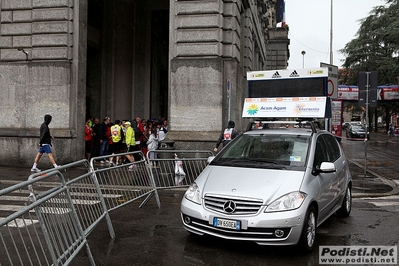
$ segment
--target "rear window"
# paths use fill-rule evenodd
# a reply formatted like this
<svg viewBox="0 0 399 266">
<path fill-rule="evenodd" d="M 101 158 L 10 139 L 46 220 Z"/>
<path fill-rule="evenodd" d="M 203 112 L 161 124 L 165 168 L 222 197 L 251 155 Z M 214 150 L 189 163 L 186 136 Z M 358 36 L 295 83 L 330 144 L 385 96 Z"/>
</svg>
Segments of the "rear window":
<svg viewBox="0 0 399 266">
<path fill-rule="evenodd" d="M 357 130 L 362 131 L 363 130 L 364 132 L 365 128 L 366 127 L 359 125 L 354 125 L 353 127 L 352 125 L 352 130 L 356 131 Z"/>
</svg>

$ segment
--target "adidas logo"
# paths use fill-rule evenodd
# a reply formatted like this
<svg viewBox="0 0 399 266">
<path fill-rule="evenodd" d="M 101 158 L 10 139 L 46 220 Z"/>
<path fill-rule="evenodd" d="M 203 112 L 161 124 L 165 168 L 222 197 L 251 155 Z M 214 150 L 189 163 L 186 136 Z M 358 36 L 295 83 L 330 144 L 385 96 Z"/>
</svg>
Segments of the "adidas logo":
<svg viewBox="0 0 399 266">
<path fill-rule="evenodd" d="M 281 77 L 278 71 L 276 71 L 272 76 L 272 78 L 281 78 Z"/>
<path fill-rule="evenodd" d="M 299 77 L 299 75 L 295 69 L 289 76 L 290 77 Z"/>
</svg>

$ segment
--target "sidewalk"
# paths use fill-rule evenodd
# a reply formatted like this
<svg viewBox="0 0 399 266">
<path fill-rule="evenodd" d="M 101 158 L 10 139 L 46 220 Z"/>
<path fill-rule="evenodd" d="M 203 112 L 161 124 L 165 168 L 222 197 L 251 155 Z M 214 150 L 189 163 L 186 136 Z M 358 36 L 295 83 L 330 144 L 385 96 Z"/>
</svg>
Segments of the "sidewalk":
<svg viewBox="0 0 399 266">
<path fill-rule="evenodd" d="M 355 162 L 354 158 L 348 158 L 350 170 L 352 176 L 353 182 L 353 190 L 352 188 L 353 197 L 372 197 L 387 196 L 397 194 L 399 194 L 399 189 L 397 185 L 389 178 L 375 171 L 370 170 L 370 168 L 367 168 L 367 172 L 365 177 L 364 170 L 364 166 L 360 164 Z M 367 144 L 380 145 L 388 145 L 392 144 L 397 143 L 394 139 L 389 139 L 388 135 L 372 132 L 370 132 L 370 139 Z M 345 137 L 345 130 L 343 133 L 343 137 Z"/>
<path fill-rule="evenodd" d="M 34 174 L 36 172 L 31 172 L 31 167 L 14 167 L 0 166 L 0 189 L 25 181 L 27 181 L 30 175 Z M 76 177 L 84 173 L 83 171 L 87 171 L 82 169 L 76 169 L 76 168 L 66 172 L 62 171 L 61 172 L 65 178 L 72 177 Z M 54 169 L 49 165 L 48 164 L 48 168 L 39 168 L 43 171 L 49 170 L 50 169 Z"/>
</svg>

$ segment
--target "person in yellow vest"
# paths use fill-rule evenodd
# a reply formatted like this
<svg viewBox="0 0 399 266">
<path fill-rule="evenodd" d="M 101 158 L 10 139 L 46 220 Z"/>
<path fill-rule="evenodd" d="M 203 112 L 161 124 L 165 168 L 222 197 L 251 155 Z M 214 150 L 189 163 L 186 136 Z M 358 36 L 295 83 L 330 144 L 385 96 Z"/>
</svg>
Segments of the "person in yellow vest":
<svg viewBox="0 0 399 266">
<path fill-rule="evenodd" d="M 121 121 L 119 120 L 115 120 L 115 124 L 112 126 L 111 127 L 111 136 L 113 143 L 113 149 L 112 154 L 118 154 L 121 152 L 123 131 L 122 132 Z M 116 156 L 116 165 L 120 164 L 119 163 L 120 156 Z M 110 160 L 110 164 L 111 166 L 114 165 L 113 160 L 114 157 L 111 157 Z"/>
<path fill-rule="evenodd" d="M 131 126 L 131 122 L 128 121 L 124 123 L 124 125 L 126 128 L 125 143 L 126 141 L 126 152 L 131 152 L 136 144 L 135 135 L 133 128 Z M 131 163 L 135 161 L 133 155 L 131 154 L 127 154 L 126 157 Z M 137 166 L 134 164 L 129 167 L 129 170 L 132 170 Z"/>
<path fill-rule="evenodd" d="M 121 120 L 122 135 L 121 152 L 126 152 L 126 143 L 125 139 L 126 133 L 127 128 L 124 126 L 125 122 L 129 121 L 125 119 L 126 120 Z M 125 159 L 122 160 L 125 161 Z"/>
</svg>

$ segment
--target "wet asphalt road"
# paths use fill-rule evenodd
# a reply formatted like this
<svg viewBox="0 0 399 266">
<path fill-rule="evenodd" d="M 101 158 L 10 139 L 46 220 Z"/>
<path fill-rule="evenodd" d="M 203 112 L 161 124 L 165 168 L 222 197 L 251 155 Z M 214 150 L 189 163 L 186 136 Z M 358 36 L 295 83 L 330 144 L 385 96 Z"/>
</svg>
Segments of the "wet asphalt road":
<svg viewBox="0 0 399 266">
<path fill-rule="evenodd" d="M 351 217 L 343 219 L 336 216 L 330 218 L 317 229 L 316 248 L 309 254 L 302 254 L 294 247 L 278 247 L 260 246 L 253 243 L 223 240 L 211 237 L 201 237 L 188 234 L 182 227 L 179 215 L 179 203 L 184 191 L 165 191 L 160 192 L 162 208 L 158 210 L 153 200 L 149 202 L 146 206 L 140 209 L 136 203 L 114 211 L 111 215 L 116 234 L 116 239 L 110 239 L 105 223 L 100 224 L 89 238 L 89 243 L 97 265 L 288 265 L 318 265 L 318 246 L 325 245 L 350 245 L 354 246 L 375 245 L 398 245 L 399 228 L 397 226 L 397 214 L 378 208 L 362 200 L 355 200 Z M 74 261 L 73 265 L 89 265 L 85 252 L 81 252 L 80 257 Z"/>
<path fill-rule="evenodd" d="M 180 202 L 186 189 L 164 190 L 159 192 L 162 207 L 158 210 L 154 197 L 143 208 L 139 208 L 140 200 L 111 212 L 111 218 L 116 234 L 115 240 L 110 238 L 106 224 L 102 222 L 88 238 L 91 250 L 97 265 L 319 265 L 318 245 L 399 245 L 398 237 L 399 231 L 397 225 L 399 206 L 399 199 L 397 199 L 398 206 L 378 207 L 366 195 L 376 196 L 396 194 L 398 188 L 392 189 L 390 185 L 395 184 L 397 178 L 395 174 L 398 170 L 397 161 L 399 154 L 399 143 L 388 141 L 382 136 L 373 137 L 368 144 L 367 161 L 367 172 L 364 176 L 365 153 L 363 141 L 342 140 L 341 144 L 351 163 L 351 170 L 354 180 L 354 191 L 357 195 L 353 202 L 353 209 L 350 217 L 344 219 L 333 216 L 320 226 L 317 231 L 316 248 L 309 254 L 300 254 L 295 247 L 277 247 L 259 246 L 253 243 L 230 241 L 209 237 L 202 237 L 190 235 L 183 229 L 180 217 Z M 89 265 L 86 252 L 82 251 L 74 261 L 72 265 Z"/>
<path fill-rule="evenodd" d="M 369 196 L 380 196 L 384 194 L 398 194 L 399 176 L 399 142 L 389 138 L 388 136 L 374 133 L 371 136 L 370 140 L 365 144 L 364 140 L 358 139 L 354 140 L 342 139 L 341 144 L 350 163 L 350 168 L 355 186 L 356 184 L 355 192 L 367 194 Z M 390 186 L 394 188 L 392 192 Z"/>
</svg>

